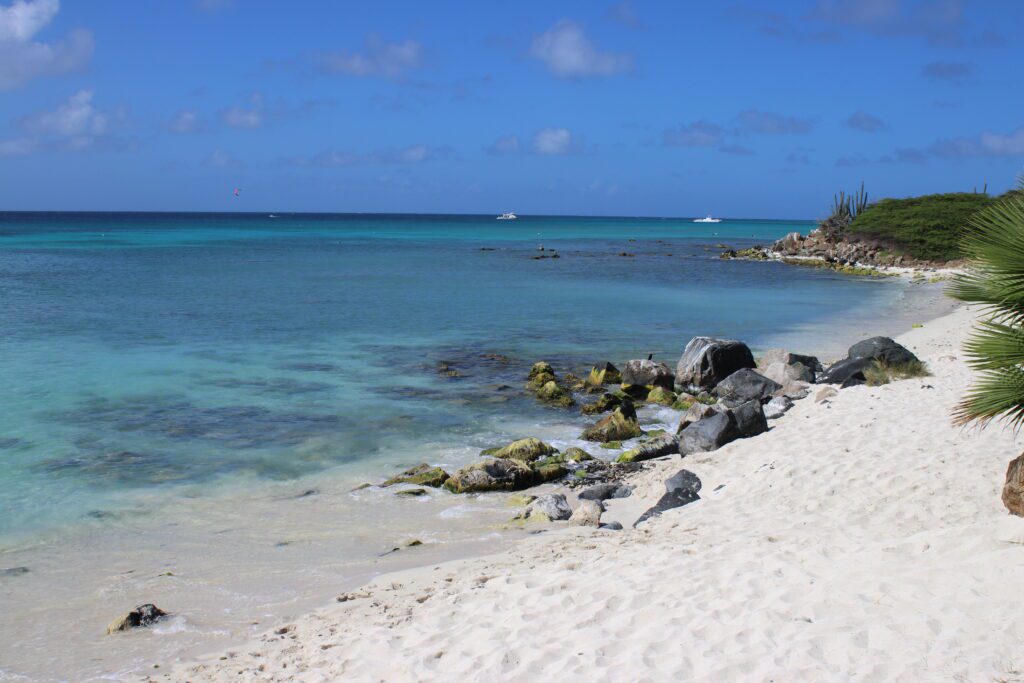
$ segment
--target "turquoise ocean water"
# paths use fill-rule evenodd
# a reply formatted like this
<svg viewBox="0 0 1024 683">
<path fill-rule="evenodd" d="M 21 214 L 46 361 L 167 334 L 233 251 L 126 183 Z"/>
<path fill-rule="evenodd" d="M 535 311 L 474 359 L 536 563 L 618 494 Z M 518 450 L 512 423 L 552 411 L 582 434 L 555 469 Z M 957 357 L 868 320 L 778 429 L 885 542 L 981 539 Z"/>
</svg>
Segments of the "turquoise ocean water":
<svg viewBox="0 0 1024 683">
<path fill-rule="evenodd" d="M 580 370 L 593 361 L 655 355 L 672 363 L 690 336 L 707 333 L 745 339 L 754 346 L 800 325 L 872 306 L 897 293 L 896 285 L 769 263 L 723 262 L 716 258 L 723 244 L 738 247 L 767 242 L 811 224 L 797 221 L 733 221 L 704 225 L 685 219 L 533 217 L 501 222 L 486 216 L 334 215 L 0 214 L 0 510 L 0 539 L 102 519 L 139 491 L 172 497 L 181 485 L 209 487 L 302 477 L 344 466 L 371 472 L 376 461 L 414 458 L 422 443 L 482 443 L 510 413 L 541 420 L 553 413 L 514 391 L 502 397 L 492 385 L 520 386 L 524 368 L 540 357 Z M 455 379 L 435 370 L 443 361 L 460 371 Z M 560 259 L 532 259 L 555 248 Z"/>
</svg>

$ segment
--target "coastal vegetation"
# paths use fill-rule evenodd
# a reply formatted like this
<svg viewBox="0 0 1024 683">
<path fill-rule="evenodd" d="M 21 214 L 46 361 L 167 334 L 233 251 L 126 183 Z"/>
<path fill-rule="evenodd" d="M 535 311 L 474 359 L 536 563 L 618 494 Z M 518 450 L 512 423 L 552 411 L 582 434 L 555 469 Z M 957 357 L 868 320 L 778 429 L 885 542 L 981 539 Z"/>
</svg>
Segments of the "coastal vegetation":
<svg viewBox="0 0 1024 683">
<path fill-rule="evenodd" d="M 955 421 L 961 425 L 976 422 L 984 425 L 998 418 L 1005 419 L 1015 430 L 1024 425 L 1024 195 L 1014 193 L 985 208 L 971 219 L 961 241 L 961 248 L 968 257 L 969 270 L 956 278 L 950 288 L 950 294 L 963 301 L 981 305 L 988 316 L 977 323 L 973 334 L 964 345 L 969 364 L 981 375 L 954 411 Z M 1004 504 L 1014 514 L 1024 516 L 1024 454 L 1010 462 L 1002 497 Z"/>
</svg>

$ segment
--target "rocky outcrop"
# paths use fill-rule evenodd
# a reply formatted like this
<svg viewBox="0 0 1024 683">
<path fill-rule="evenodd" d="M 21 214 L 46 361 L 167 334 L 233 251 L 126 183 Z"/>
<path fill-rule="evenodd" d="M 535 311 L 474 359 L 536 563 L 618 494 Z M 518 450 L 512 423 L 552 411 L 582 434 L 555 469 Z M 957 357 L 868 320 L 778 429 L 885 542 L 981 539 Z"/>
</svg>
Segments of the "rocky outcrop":
<svg viewBox="0 0 1024 683">
<path fill-rule="evenodd" d="M 643 440 L 636 448 L 626 451 L 618 457 L 617 462 L 638 462 L 672 454 L 679 452 L 679 442 L 677 437 L 672 435 L 665 435 Z"/>
<path fill-rule="evenodd" d="M 701 487 L 701 480 L 693 473 L 685 469 L 680 471 L 665 481 L 666 493 L 660 498 L 656 504 L 644 512 L 632 526 L 636 527 L 653 517 L 660 516 L 664 511 L 680 507 L 700 499 L 698 493 Z"/>
<path fill-rule="evenodd" d="M 458 470 L 445 482 L 444 487 L 454 493 L 466 493 L 496 491 L 511 491 L 525 489 L 534 483 L 534 472 L 524 461 L 500 458 L 470 464 Z"/>
<path fill-rule="evenodd" d="M 781 258 L 814 259 L 842 265 L 866 265 L 876 267 L 892 267 L 932 266 L 936 264 L 907 256 L 900 253 L 890 245 L 878 240 L 862 238 L 848 234 L 840 235 L 838 231 L 819 228 L 804 236 L 796 232 L 791 232 L 771 246 L 770 253 Z"/>
<path fill-rule="evenodd" d="M 523 511 L 517 515 L 515 519 L 526 519 L 532 521 L 561 521 L 569 519 L 572 514 L 572 510 L 563 494 L 551 493 L 539 496 L 529 503 Z"/>
<path fill-rule="evenodd" d="M 536 390 L 535 394 L 538 399 L 548 404 L 560 407 L 571 407 L 575 405 L 575 401 L 567 390 L 559 386 L 555 380 L 550 380 Z"/>
<path fill-rule="evenodd" d="M 644 434 L 638 423 L 635 410 L 631 402 L 623 402 L 623 404 L 614 410 L 611 414 L 584 430 L 581 438 L 588 441 L 602 442 L 621 441 L 640 436 Z"/>
<path fill-rule="evenodd" d="M 757 367 L 748 346 L 740 341 L 701 337 L 696 337 L 687 344 L 677 364 L 675 376 L 675 390 L 697 393 L 714 388 L 721 381 L 738 370 Z"/>
<path fill-rule="evenodd" d="M 147 627 L 168 616 L 167 613 L 152 604 L 147 603 L 136 607 L 134 609 L 111 622 L 107 627 L 106 631 L 107 635 L 119 632 L 127 631 L 134 628 Z"/>
<path fill-rule="evenodd" d="M 767 378 L 750 368 L 743 368 L 735 372 L 717 384 L 713 393 L 729 405 L 738 405 L 753 400 L 757 400 L 763 403 L 768 401 L 776 391 L 781 389 L 782 385 Z"/>
<path fill-rule="evenodd" d="M 558 450 L 552 446 L 538 439 L 530 437 L 514 441 L 502 447 L 481 450 L 481 455 L 486 455 L 498 458 L 504 458 L 532 462 L 542 457 L 557 454 Z"/>
<path fill-rule="evenodd" d="M 857 343 L 849 347 L 847 359 L 865 358 L 875 360 L 890 365 L 901 365 L 913 362 L 919 362 L 918 358 L 910 351 L 890 338 L 878 336 L 867 339 Z"/>
<path fill-rule="evenodd" d="M 588 499 L 582 500 L 569 518 L 569 524 L 577 526 L 599 527 L 601 515 L 604 510 L 604 506 L 600 501 Z"/>
<path fill-rule="evenodd" d="M 621 374 L 623 384 L 650 386 L 659 386 L 672 390 L 675 380 L 674 372 L 665 363 L 644 359 L 640 360 L 628 360 Z"/>
<path fill-rule="evenodd" d="M 1009 463 L 1002 493 L 1002 501 L 1009 512 L 1014 515 L 1024 517 L 1024 453 Z"/>
<path fill-rule="evenodd" d="M 425 463 L 420 464 L 408 469 L 401 473 L 390 478 L 383 482 L 382 486 L 387 487 L 398 484 L 410 484 L 420 486 L 441 487 L 450 476 L 446 471 L 439 467 L 435 467 Z"/>
</svg>

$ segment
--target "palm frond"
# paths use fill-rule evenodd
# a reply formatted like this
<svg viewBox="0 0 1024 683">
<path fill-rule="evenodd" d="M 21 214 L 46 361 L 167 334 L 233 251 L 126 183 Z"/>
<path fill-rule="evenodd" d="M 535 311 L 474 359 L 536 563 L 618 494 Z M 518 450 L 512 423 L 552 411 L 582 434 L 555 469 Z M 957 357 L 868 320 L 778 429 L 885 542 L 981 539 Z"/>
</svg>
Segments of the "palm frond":
<svg viewBox="0 0 1024 683">
<path fill-rule="evenodd" d="M 991 320 L 979 322 L 974 334 L 965 342 L 964 349 L 970 365 L 978 370 L 993 370 L 1024 365 L 1024 330 L 1018 325 L 1005 324 Z"/>
<path fill-rule="evenodd" d="M 1002 370 L 985 372 L 954 410 L 954 422 L 959 425 L 964 425 L 975 420 L 984 425 L 1001 416 L 1014 428 L 1019 429 L 1024 423 L 1024 371 L 1019 368 L 1007 368 Z"/>
</svg>

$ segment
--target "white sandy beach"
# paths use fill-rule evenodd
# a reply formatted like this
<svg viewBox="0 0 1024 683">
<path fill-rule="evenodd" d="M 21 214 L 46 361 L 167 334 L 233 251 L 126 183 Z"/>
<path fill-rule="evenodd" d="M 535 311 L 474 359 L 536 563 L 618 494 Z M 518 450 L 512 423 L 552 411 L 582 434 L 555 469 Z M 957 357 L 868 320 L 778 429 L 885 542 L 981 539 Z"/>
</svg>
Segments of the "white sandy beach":
<svg viewBox="0 0 1024 683">
<path fill-rule="evenodd" d="M 554 526 L 501 554 L 387 575 L 324 610 L 278 625 L 253 643 L 188 663 L 163 663 L 152 671 L 154 679 L 193 680 L 495 681 L 500 680 L 920 680 L 1024 681 L 1024 621 L 1021 617 L 1020 586 L 1024 585 L 1024 519 L 1008 516 L 999 499 L 1007 462 L 1021 451 L 1024 440 L 997 426 L 982 431 L 954 429 L 948 415 L 971 378 L 958 350 L 974 314 L 962 308 L 898 339 L 928 363 L 934 375 L 875 388 L 853 387 L 822 403 L 805 398 L 761 436 L 732 443 L 713 453 L 657 461 L 637 477 L 632 498 L 611 501 L 603 520 L 626 520 L 661 495 L 663 480 L 684 466 L 702 479 L 701 502 L 670 511 L 635 530 L 615 531 Z"/>
</svg>

